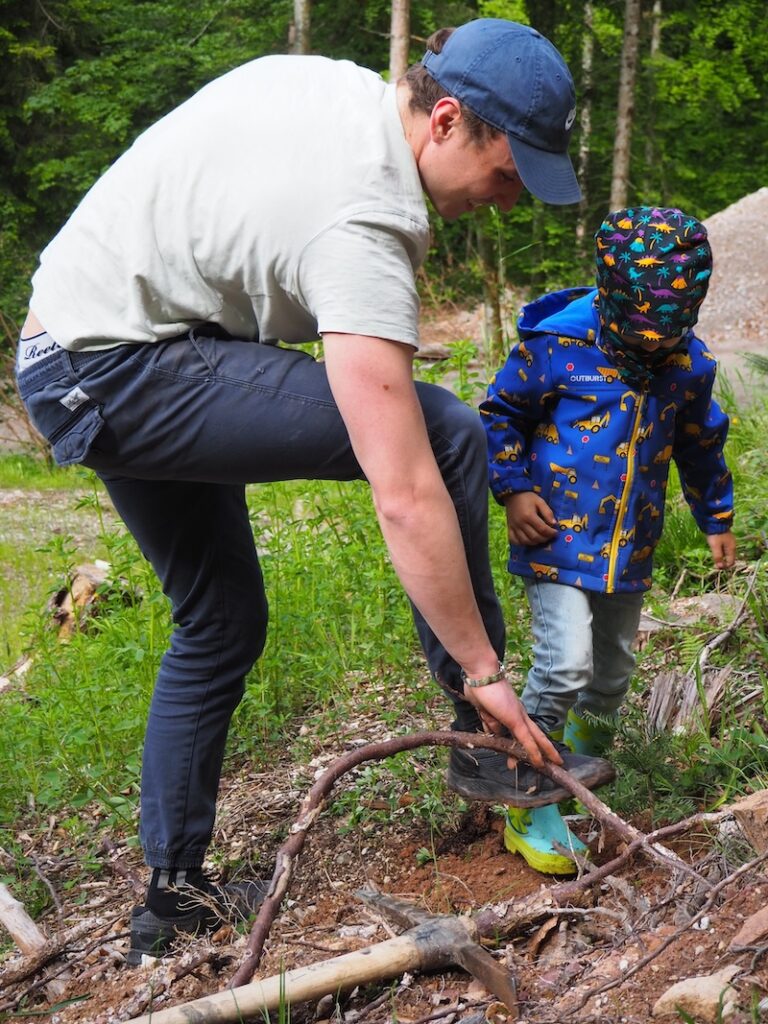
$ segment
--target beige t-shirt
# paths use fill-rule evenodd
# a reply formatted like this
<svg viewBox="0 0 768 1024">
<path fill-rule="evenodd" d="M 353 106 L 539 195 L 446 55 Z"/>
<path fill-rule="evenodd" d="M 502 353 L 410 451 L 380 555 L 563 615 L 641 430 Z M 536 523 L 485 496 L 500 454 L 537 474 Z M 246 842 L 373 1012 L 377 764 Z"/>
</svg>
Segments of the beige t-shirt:
<svg viewBox="0 0 768 1024">
<path fill-rule="evenodd" d="M 64 227 L 43 252 L 33 282 L 31 306 L 51 335 L 69 349 L 102 349 L 117 344 L 151 342 L 178 335 L 197 323 L 216 322 L 238 338 L 304 343 L 325 332 L 360 333 L 418 345 L 418 300 L 413 276 L 428 246 L 428 219 L 415 160 L 399 119 L 394 85 L 349 62 L 316 57 L 271 56 L 256 60 L 220 77 L 146 131 L 89 191 Z"/>
</svg>

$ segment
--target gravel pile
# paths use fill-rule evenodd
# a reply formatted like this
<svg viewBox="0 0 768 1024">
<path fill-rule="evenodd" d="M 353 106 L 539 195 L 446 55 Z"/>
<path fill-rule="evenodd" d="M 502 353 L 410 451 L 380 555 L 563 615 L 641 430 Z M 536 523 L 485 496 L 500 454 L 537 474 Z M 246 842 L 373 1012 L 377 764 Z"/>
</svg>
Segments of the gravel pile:
<svg viewBox="0 0 768 1024">
<path fill-rule="evenodd" d="M 744 352 L 755 352 L 768 355 L 768 187 L 764 187 L 705 220 L 713 250 L 714 266 L 710 289 L 701 310 L 698 331 L 726 371 L 744 368 Z"/>
</svg>

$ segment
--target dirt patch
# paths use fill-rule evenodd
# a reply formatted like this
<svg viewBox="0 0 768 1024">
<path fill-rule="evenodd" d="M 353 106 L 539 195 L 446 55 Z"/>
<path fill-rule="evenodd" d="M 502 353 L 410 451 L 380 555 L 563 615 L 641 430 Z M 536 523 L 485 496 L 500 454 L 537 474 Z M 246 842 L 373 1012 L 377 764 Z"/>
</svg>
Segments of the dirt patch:
<svg viewBox="0 0 768 1024">
<path fill-rule="evenodd" d="M 714 885 L 752 855 L 731 828 L 718 834 L 700 829 L 674 844 L 675 852 L 698 870 L 698 881 L 681 871 L 669 871 L 647 856 L 637 856 L 623 871 L 592 889 L 567 912 L 548 912 L 493 944 L 494 954 L 517 978 L 521 1019 L 532 1024 L 578 1021 L 612 1024 L 647 1024 L 656 999 L 674 982 L 734 964 L 741 1009 L 730 1021 L 739 1024 L 753 1020 L 749 1009 L 754 992 L 761 999 L 768 991 L 768 974 L 762 950 L 728 951 L 728 945 L 747 917 L 765 905 L 768 877 L 756 868 L 728 886 L 694 927 L 690 925 Z M 484 907 L 516 906 L 559 881 L 537 873 L 504 849 L 502 821 L 493 808 L 473 804 L 466 810 L 445 790 L 444 801 L 455 808 L 452 824 L 441 836 L 400 810 L 355 825 L 327 808 L 311 829 L 270 935 L 257 977 L 264 978 L 384 941 L 399 931 L 354 896 L 358 888 L 373 886 L 431 913 L 468 914 Z M 17 1007 L 17 1019 L 33 1021 L 22 1009 L 39 1011 L 55 1002 L 54 1024 L 109 1024 L 210 994 L 225 987 L 243 955 L 247 935 L 224 928 L 212 940 L 196 939 L 169 960 L 134 968 L 124 964 L 131 907 L 139 900 L 145 876 L 139 852 L 115 834 L 116 857 L 101 854 L 101 865 L 84 880 L 81 866 L 92 853 L 72 847 L 70 835 L 53 818 L 45 835 L 20 835 L 34 870 L 50 884 L 58 902 L 39 921 L 50 934 L 66 932 L 84 923 L 88 930 L 47 968 L 48 976 L 64 968 L 64 989 L 55 1001 L 35 988 L 18 1004 L 27 986 L 43 980 L 43 971 L 1 991 L 0 1008 Z M 302 755 L 295 760 L 284 750 L 265 771 L 243 764 L 223 782 L 211 867 L 254 877 L 267 875 L 316 771 L 344 749 L 382 738 L 380 722 L 360 717 L 354 730 L 329 740 L 304 729 Z M 476 1024 L 503 1024 L 508 1017 L 482 985 L 458 969 L 426 974 L 413 970 L 382 983 L 356 987 L 333 998 L 293 1005 L 291 1015 L 296 1024 L 332 1018 L 338 1024 L 472 1020 Z M 584 816 L 571 825 L 590 848 L 592 864 L 601 865 L 621 851 L 620 843 Z M 395 808 L 409 806 L 408 782 L 398 775 L 390 794 Z M 103 825 L 96 811 L 80 811 L 94 835 Z M 196 966 L 162 993 L 161 984 L 192 961 Z M 660 954 L 639 972 L 627 978 L 640 959 L 656 951 Z M 334 797 L 351 790 L 353 776 L 339 781 Z M 432 710 L 439 723 L 445 709 L 437 695 Z M 9 953 L 0 972 L 12 970 L 19 960 Z"/>
<path fill-rule="evenodd" d="M 701 336 L 705 339 L 726 372 L 750 372 L 744 356 L 750 352 L 765 354 L 768 350 L 768 187 L 764 187 L 705 220 L 713 252 L 713 272 L 708 295 L 701 309 L 700 322 Z"/>
</svg>

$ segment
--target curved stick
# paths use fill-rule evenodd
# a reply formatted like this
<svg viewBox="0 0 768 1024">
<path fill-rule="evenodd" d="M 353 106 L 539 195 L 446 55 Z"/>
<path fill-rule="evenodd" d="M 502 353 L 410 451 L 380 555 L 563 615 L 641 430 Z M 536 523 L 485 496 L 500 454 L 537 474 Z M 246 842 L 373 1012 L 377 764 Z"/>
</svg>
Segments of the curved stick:
<svg viewBox="0 0 768 1024">
<path fill-rule="evenodd" d="M 468 733 L 449 731 L 427 731 L 408 734 L 358 748 L 343 755 L 331 764 L 314 784 L 303 801 L 298 818 L 291 828 L 289 837 L 277 853 L 276 864 L 268 892 L 251 930 L 244 956 L 230 983 L 231 988 L 249 983 L 258 966 L 268 934 L 289 884 L 294 862 L 304 845 L 308 831 L 314 823 L 336 781 L 349 770 L 366 761 L 383 759 L 400 752 L 423 746 L 441 746 L 491 749 L 522 761 L 528 759 L 521 745 L 512 739 L 480 733 Z M 676 869 L 684 868 L 691 871 L 677 855 L 657 844 L 649 845 L 644 834 L 619 817 L 590 791 L 563 769 L 546 761 L 540 771 L 568 791 L 599 819 L 614 829 L 624 840 Z"/>
</svg>

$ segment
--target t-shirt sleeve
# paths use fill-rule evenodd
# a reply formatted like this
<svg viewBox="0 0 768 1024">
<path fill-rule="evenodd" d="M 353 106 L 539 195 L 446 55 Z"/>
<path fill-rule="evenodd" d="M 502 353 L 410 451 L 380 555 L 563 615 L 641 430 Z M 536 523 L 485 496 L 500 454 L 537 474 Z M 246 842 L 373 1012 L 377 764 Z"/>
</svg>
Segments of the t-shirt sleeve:
<svg viewBox="0 0 768 1024">
<path fill-rule="evenodd" d="M 404 218 L 386 223 L 366 217 L 357 217 L 335 225 L 320 234 L 307 245 L 297 267 L 296 291 L 302 302 L 316 319 L 319 334 L 334 332 L 366 335 L 402 342 L 418 347 L 418 325 L 419 301 L 413 274 L 425 255 L 427 240 L 420 226 Z"/>
</svg>

